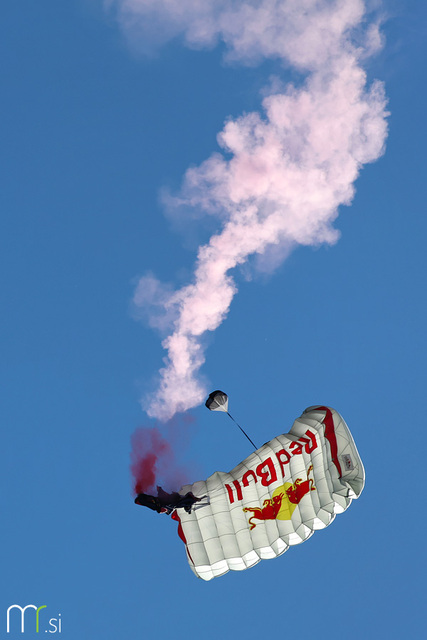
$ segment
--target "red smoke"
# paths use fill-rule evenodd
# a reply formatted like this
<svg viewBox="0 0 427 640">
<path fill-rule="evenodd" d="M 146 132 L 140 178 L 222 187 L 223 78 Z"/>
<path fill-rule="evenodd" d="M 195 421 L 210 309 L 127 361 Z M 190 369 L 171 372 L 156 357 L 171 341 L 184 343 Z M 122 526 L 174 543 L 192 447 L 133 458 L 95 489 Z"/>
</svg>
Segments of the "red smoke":
<svg viewBox="0 0 427 640">
<path fill-rule="evenodd" d="M 133 489 L 136 494 L 142 493 L 157 494 L 156 487 L 160 484 L 166 491 L 177 490 L 188 481 L 188 473 L 183 467 L 178 465 L 176 458 L 177 446 L 172 447 L 170 443 L 157 427 L 151 428 L 137 428 L 131 437 L 130 471 L 133 477 Z M 175 439 L 178 432 L 182 435 L 183 424 L 179 428 L 175 435 Z M 188 416 L 185 422 L 189 423 Z"/>
</svg>

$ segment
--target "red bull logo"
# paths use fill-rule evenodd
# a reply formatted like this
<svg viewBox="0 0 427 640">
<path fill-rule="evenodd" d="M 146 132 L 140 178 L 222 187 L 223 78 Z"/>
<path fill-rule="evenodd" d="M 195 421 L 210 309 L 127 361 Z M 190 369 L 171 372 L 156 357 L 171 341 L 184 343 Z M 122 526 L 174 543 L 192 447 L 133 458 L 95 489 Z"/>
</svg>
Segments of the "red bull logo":
<svg viewBox="0 0 427 640">
<path fill-rule="evenodd" d="M 301 478 L 297 478 L 293 484 L 286 483 L 275 490 L 271 499 L 264 500 L 262 507 L 247 507 L 243 508 L 243 512 L 250 512 L 254 514 L 249 517 L 250 530 L 255 529 L 256 523 L 252 520 L 258 520 L 262 521 L 278 519 L 283 520 L 287 520 L 291 519 L 292 514 L 296 507 L 305 495 L 311 491 L 315 491 L 314 480 L 308 477 L 313 469 L 311 464 L 307 472 L 306 480 L 303 481 Z"/>
<path fill-rule="evenodd" d="M 264 500 L 263 507 L 251 507 L 243 508 L 243 512 L 252 512 L 253 514 L 249 519 L 249 524 L 251 525 L 250 530 L 252 530 L 257 525 L 253 521 L 253 519 L 264 520 L 270 520 L 277 519 L 279 513 L 282 505 L 282 501 L 285 494 L 283 492 L 279 494 L 272 497 L 274 498 Z"/>
<path fill-rule="evenodd" d="M 277 482 L 279 478 L 285 478 L 287 471 L 287 466 L 295 456 L 303 455 L 303 452 L 310 454 L 319 446 L 315 434 L 309 428 L 302 437 L 301 435 L 297 440 L 291 442 L 287 448 L 283 448 L 276 450 L 274 455 L 269 456 L 256 466 L 247 470 L 240 479 L 233 479 L 231 483 L 225 483 L 229 503 L 232 504 L 236 501 L 242 501 L 244 497 L 245 488 L 250 486 L 251 484 L 260 482 L 262 486 L 267 487 Z M 291 486 L 289 482 L 285 484 L 288 489 Z"/>
<path fill-rule="evenodd" d="M 289 500 L 293 504 L 298 504 L 305 495 L 311 491 L 315 490 L 314 484 L 314 480 L 311 478 L 309 478 L 310 473 L 313 469 L 313 465 L 310 466 L 307 472 L 307 479 L 303 482 L 299 477 L 290 487 L 286 489 L 286 494 Z"/>
</svg>

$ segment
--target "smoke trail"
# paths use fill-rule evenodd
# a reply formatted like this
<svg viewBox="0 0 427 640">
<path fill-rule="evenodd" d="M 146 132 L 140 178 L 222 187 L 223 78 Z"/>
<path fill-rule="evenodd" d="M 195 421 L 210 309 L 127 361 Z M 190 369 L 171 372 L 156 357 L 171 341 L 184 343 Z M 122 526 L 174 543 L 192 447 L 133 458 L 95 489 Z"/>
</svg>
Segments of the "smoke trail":
<svg viewBox="0 0 427 640">
<path fill-rule="evenodd" d="M 216 152 L 198 167 L 187 170 L 181 191 L 173 200 L 176 205 L 190 206 L 221 219 L 223 229 L 199 249 L 192 283 L 174 292 L 167 290 L 150 275 L 141 279 L 134 295 L 134 305 L 148 309 L 152 326 L 164 329 L 169 326 L 169 334 L 162 343 L 167 352 L 158 390 L 150 399 L 146 408 L 149 415 L 165 419 L 200 403 L 207 394 L 198 372 L 205 360 L 202 337 L 205 332 L 215 330 L 225 318 L 237 288 L 230 271 L 253 256 L 274 267 L 278 256 L 283 259 L 295 245 L 333 244 L 339 237 L 332 225 L 340 205 L 350 204 L 354 194 L 354 183 L 363 164 L 375 161 L 383 152 L 386 135 L 386 102 L 382 84 L 376 81 L 369 88 L 361 62 L 381 46 L 381 39 L 376 23 L 367 24 L 364 1 L 360 0 L 255 0 L 249 2 L 210 0 L 202 3 L 197 0 L 120 0 L 120 19 L 134 43 L 145 33 L 144 46 L 152 47 L 171 37 L 182 35 L 189 46 L 211 46 L 221 38 L 228 47 L 228 58 L 253 63 L 267 57 L 280 59 L 305 74 L 305 82 L 269 92 L 263 100 L 261 113 L 253 112 L 228 121 L 218 137 L 218 144 L 230 159 Z M 163 25 L 164 29 L 152 29 L 155 37 L 150 40 L 149 32 L 153 25 Z"/>
<path fill-rule="evenodd" d="M 178 465 L 176 458 L 176 452 L 181 448 L 175 443 L 171 442 L 174 425 L 170 424 L 169 434 L 164 437 L 158 428 L 137 428 L 131 437 L 130 469 L 133 479 L 133 490 L 135 494 L 142 493 L 156 494 L 156 488 L 159 484 L 167 491 L 177 490 L 189 480 L 190 475 L 183 466 Z M 180 420 L 180 441 L 188 428 L 191 421 L 187 420 Z"/>
</svg>

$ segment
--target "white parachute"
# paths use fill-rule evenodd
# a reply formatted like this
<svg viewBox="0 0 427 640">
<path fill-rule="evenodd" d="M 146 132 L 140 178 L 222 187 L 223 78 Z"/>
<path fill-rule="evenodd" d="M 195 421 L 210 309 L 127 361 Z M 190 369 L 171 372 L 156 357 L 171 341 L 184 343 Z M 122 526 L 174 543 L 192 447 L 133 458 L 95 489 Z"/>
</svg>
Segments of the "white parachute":
<svg viewBox="0 0 427 640">
<path fill-rule="evenodd" d="M 305 541 L 317 530 L 327 527 L 338 513 L 345 511 L 353 499 L 359 497 L 364 485 L 364 468 L 349 429 L 339 413 L 325 406 L 315 406 L 307 409 L 294 423 L 289 433 L 278 436 L 258 449 L 229 473 L 217 472 L 206 480 L 182 487 L 179 494 L 190 492 L 202 500 L 194 505 L 188 514 L 184 509 L 175 510 L 171 515 L 178 523 L 178 532 L 186 547 L 188 561 L 194 573 L 203 580 L 210 580 L 231 570 L 244 570 L 264 559 L 274 558 L 282 554 L 291 546 Z"/>
<path fill-rule="evenodd" d="M 220 390 L 216 390 L 210 394 L 206 401 L 205 405 L 209 410 L 214 411 L 222 411 L 228 414 L 228 397 L 225 393 Z"/>
</svg>

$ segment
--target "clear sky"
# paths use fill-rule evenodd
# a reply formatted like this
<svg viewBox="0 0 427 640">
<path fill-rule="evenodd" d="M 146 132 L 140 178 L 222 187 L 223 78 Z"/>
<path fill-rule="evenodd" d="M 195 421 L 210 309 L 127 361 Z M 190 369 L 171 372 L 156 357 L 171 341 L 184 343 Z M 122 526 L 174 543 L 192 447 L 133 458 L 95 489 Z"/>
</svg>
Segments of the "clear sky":
<svg viewBox="0 0 427 640">
<path fill-rule="evenodd" d="M 46 605 L 51 617 L 61 617 L 63 640 L 198 638 L 266 637 L 371 638 L 420 638 L 425 631 L 425 567 L 424 419 L 426 344 L 426 65 L 427 5 L 416 1 L 386 3 L 382 49 L 364 63 L 369 82 L 384 81 L 390 115 L 385 155 L 362 169 L 351 206 L 341 206 L 333 226 L 341 233 L 335 244 L 313 242 L 295 248 L 277 268 L 266 273 L 245 265 L 232 270 L 238 291 L 221 326 L 202 337 L 206 360 L 197 376 L 209 391 L 220 388 L 230 395 L 230 412 L 259 444 L 287 430 L 307 406 L 326 403 L 342 413 L 352 432 L 367 470 L 365 492 L 330 527 L 275 560 L 204 583 L 191 573 L 174 521 L 134 505 L 129 471 L 130 439 L 136 427 L 156 425 L 141 408 L 140 399 L 155 394 L 165 353 L 158 333 L 136 317 L 132 301 L 139 279 L 149 274 L 177 290 L 192 281 L 197 249 L 221 228 L 221 219 L 171 212 L 161 200 L 164 192 L 179 193 L 186 172 L 221 150 L 216 139 L 228 118 L 260 110 L 265 88 L 274 82 L 302 84 L 305 73 L 268 58 L 249 65 L 224 59 L 226 46 L 186 47 L 179 36 L 154 50 L 150 29 L 166 40 L 167 25 L 123 26 L 114 9 L 97 0 L 69 2 L 23 0 L 2 3 L 0 14 L 1 83 L 0 154 L 2 182 L 0 201 L 1 357 L 1 526 L 0 567 L 1 637 L 22 637 L 16 631 L 6 635 L 6 609 L 13 603 Z M 189 409 L 190 427 L 177 417 L 172 444 L 190 482 L 206 478 L 215 470 L 229 470 L 250 453 L 250 444 L 224 415 L 209 413 L 200 403 Z M 39 636 L 28 627 L 23 637 Z"/>
</svg>

